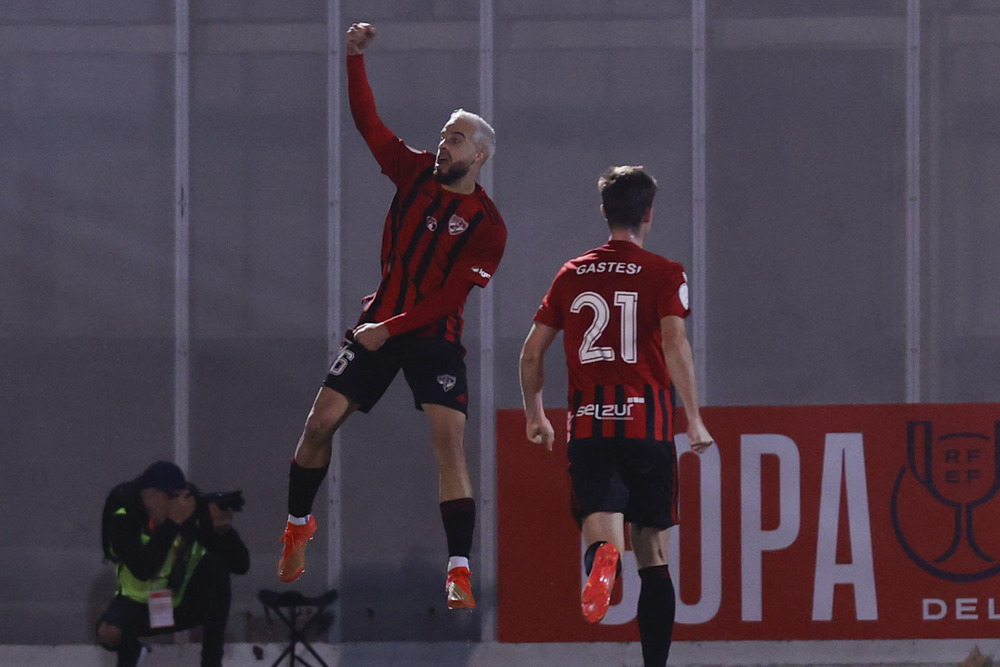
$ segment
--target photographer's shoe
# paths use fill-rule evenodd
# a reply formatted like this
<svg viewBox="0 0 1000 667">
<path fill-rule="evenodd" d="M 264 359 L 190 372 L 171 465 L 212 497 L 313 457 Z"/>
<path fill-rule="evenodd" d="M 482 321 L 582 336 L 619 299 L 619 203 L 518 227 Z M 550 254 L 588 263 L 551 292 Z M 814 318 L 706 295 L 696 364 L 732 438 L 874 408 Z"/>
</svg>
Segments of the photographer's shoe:
<svg viewBox="0 0 1000 667">
<path fill-rule="evenodd" d="M 120 665 L 133 667 L 138 665 L 152 650 L 148 645 L 144 644 L 133 638 L 122 642 L 116 650 L 117 656 L 117 664 Z"/>
<path fill-rule="evenodd" d="M 278 566 L 278 575 L 280 580 L 284 582 L 292 582 L 298 579 L 305 568 L 305 552 L 308 541 L 312 539 L 318 527 L 314 518 L 311 514 L 306 525 L 298 525 L 288 522 L 280 541 L 284 543 L 283 551 Z"/>
<path fill-rule="evenodd" d="M 465 567 L 460 566 L 452 568 L 448 572 L 446 582 L 447 603 L 448 609 L 471 609 L 475 608 L 476 604 L 471 588 L 471 573 L 469 569 Z"/>
<path fill-rule="evenodd" d="M 585 620 L 591 623 L 598 623 L 603 619 L 609 607 L 619 559 L 619 553 L 616 547 L 610 543 L 604 543 L 597 550 L 589 577 L 581 595 L 581 610 Z"/>
</svg>

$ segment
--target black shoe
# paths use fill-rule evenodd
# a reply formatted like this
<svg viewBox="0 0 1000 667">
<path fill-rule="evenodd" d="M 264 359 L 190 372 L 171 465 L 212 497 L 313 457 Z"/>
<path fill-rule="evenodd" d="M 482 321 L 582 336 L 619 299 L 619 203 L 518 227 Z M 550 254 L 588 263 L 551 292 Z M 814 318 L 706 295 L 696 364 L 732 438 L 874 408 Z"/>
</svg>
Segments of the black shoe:
<svg viewBox="0 0 1000 667">
<path fill-rule="evenodd" d="M 134 639 L 133 641 L 122 645 L 117 649 L 118 658 L 117 667 L 136 667 L 145 656 L 153 651 L 150 647 Z"/>
</svg>

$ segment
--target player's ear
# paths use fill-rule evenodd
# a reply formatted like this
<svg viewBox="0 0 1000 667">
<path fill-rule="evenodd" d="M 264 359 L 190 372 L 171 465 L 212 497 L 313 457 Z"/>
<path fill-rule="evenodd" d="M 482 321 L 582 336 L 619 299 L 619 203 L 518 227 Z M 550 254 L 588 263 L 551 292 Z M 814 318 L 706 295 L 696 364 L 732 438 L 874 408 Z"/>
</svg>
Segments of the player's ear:
<svg viewBox="0 0 1000 667">
<path fill-rule="evenodd" d="M 652 221 L 653 214 L 653 210 L 652 205 L 646 209 L 643 215 L 641 221 L 642 223 L 647 224 Z"/>
<path fill-rule="evenodd" d="M 604 205 L 602 203 L 599 208 L 600 208 L 600 212 L 602 216 L 606 219 L 607 217 Z"/>
</svg>

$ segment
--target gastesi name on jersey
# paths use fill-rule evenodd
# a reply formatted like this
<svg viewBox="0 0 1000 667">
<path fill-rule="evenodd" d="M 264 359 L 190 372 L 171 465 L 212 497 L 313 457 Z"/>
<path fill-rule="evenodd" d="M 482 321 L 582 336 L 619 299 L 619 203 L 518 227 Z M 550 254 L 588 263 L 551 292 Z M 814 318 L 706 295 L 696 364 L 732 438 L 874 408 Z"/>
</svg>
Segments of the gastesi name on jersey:
<svg viewBox="0 0 1000 667">
<path fill-rule="evenodd" d="M 632 420 L 631 409 L 636 404 L 644 404 L 644 397 L 627 397 L 625 405 L 611 404 L 587 404 L 579 406 L 574 414 L 575 417 L 581 417 L 590 416 L 600 420 Z"/>
<path fill-rule="evenodd" d="M 642 265 L 630 262 L 602 262 L 583 263 L 576 268 L 576 274 L 581 275 L 591 273 L 614 273 L 632 275 L 638 274 L 642 269 Z"/>
</svg>

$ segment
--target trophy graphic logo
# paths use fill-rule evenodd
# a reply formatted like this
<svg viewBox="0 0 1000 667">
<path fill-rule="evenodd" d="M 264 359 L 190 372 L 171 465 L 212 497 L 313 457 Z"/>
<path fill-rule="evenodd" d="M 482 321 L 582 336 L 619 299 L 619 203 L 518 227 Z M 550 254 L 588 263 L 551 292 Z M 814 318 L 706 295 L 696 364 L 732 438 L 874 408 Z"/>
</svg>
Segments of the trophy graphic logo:
<svg viewBox="0 0 1000 667">
<path fill-rule="evenodd" d="M 1000 572 L 1000 542 L 996 528 L 1000 517 L 1000 420 L 994 423 L 992 433 L 955 432 L 935 436 L 933 423 L 928 421 L 910 421 L 907 425 L 907 464 L 900 470 L 893 488 L 891 503 L 892 520 L 898 541 L 909 557 L 926 572 L 943 579 L 956 582 L 979 581 Z"/>
</svg>

